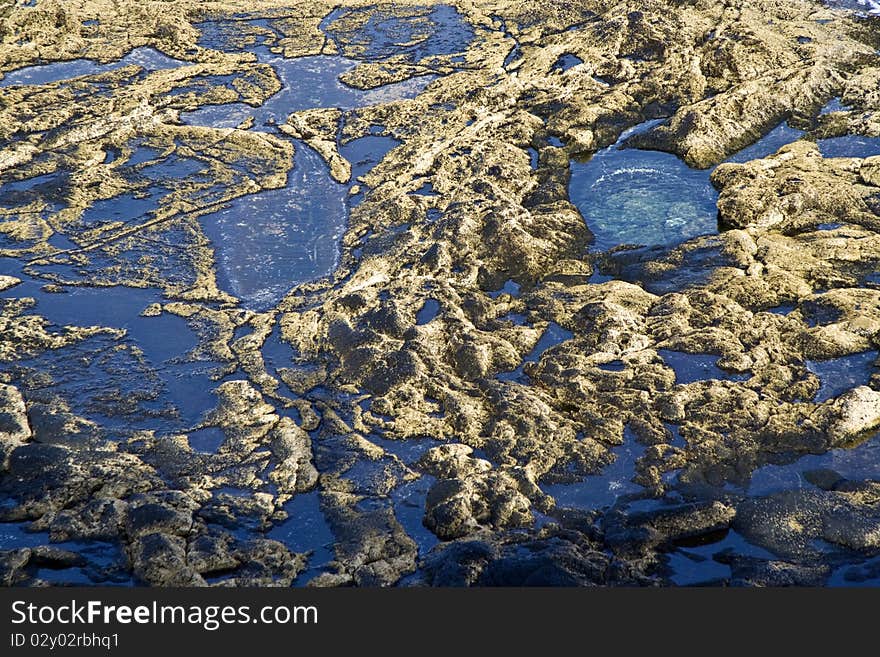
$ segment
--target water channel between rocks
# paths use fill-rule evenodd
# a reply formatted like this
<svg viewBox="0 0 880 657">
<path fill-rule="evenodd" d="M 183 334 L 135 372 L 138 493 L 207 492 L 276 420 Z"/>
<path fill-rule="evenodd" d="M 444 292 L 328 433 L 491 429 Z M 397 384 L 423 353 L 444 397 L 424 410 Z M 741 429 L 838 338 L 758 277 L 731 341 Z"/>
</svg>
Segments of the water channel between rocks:
<svg viewBox="0 0 880 657">
<path fill-rule="evenodd" d="M 216 402 L 212 369 L 220 363 L 186 360 L 200 340 L 182 318 L 166 313 L 151 318 L 142 311 L 165 298 L 156 287 L 66 285 L 53 292 L 23 259 L 0 256 L 0 275 L 14 276 L 22 282 L 0 294 L 0 303 L 27 296 L 35 301 L 32 313 L 42 315 L 56 328 L 68 325 L 117 327 L 127 332 L 120 341 L 96 335 L 72 353 L 51 353 L 19 364 L 40 366 L 56 375 L 54 388 L 75 402 L 77 411 L 111 429 L 111 438 L 126 439 L 132 426 L 164 432 L 189 431 L 189 445 L 199 453 L 214 453 L 225 438 L 219 428 L 195 428 Z M 235 296 L 244 308 L 259 311 L 270 309 L 295 285 L 332 274 L 340 260 L 340 245 L 352 203 L 351 186 L 400 143 L 388 135 L 374 133 L 343 144 L 337 135 L 340 154 L 352 163 L 353 180 L 345 185 L 334 181 L 322 157 L 301 140 L 294 140 L 295 156 L 284 186 L 241 196 L 198 218 L 199 226 L 212 245 L 219 288 Z M 422 25 L 378 14 L 362 25 L 360 37 L 344 39 L 328 30 L 342 54 L 284 59 L 261 41 L 250 47 L 259 62 L 273 66 L 283 87 L 258 108 L 239 102 L 203 106 L 180 114 L 182 124 L 222 129 L 235 128 L 253 118 L 252 131 L 269 132 L 287 140 L 275 127 L 294 111 L 322 108 L 347 110 L 415 97 L 438 76 L 430 73 L 368 90 L 354 89 L 339 79 L 359 64 L 399 53 L 415 62 L 448 56 L 456 66 L 473 32 L 453 9 L 438 6 L 428 14 L 443 38 L 432 39 Z M 694 170 L 673 154 L 623 147 L 627 137 L 658 124 L 651 121 L 624 132 L 618 142 L 594 154 L 588 162 L 571 162 L 570 197 L 596 238 L 590 250 L 600 253 L 621 245 L 671 248 L 694 237 L 717 233 L 717 193 L 708 180 L 712 170 Z M 628 430 L 623 444 L 612 451 L 615 460 L 600 473 L 574 482 L 541 485 L 563 508 L 603 509 L 637 499 L 644 489 L 633 481 L 637 461 L 646 450 Z M 877 438 L 870 438 L 856 448 L 770 464 L 756 470 L 746 492 L 756 496 L 804 486 L 809 470 L 833 469 L 843 478 L 876 475 Z M 203 168 L 197 160 L 169 158 L 142 171 L 148 186 L 95 203 L 82 214 L 82 223 L 91 227 L 108 221 L 130 222 L 156 212 L 172 181 L 201 176 Z M 333 559 L 333 533 L 322 512 L 318 490 L 294 496 L 284 507 L 290 518 L 265 532 L 297 552 L 311 552 L 309 566 L 296 583 L 305 583 Z M 130 64 L 151 71 L 188 65 L 150 48 L 138 48 L 113 64 L 82 59 L 34 65 L 7 74 L 0 86 L 61 84 L 73 78 L 106 73 Z M 773 558 L 731 530 L 714 543 L 671 550 L 668 558 L 676 584 L 694 584 L 730 577 L 731 569 L 719 555 L 731 550 L 757 558 Z M 807 362 L 807 368 L 821 379 L 817 404 L 870 380 L 876 351 L 839 359 Z M 432 478 L 424 476 L 394 489 L 387 501 L 423 556 L 439 542 L 420 522 Z M 676 384 L 685 385 L 712 379 L 743 382 L 751 374 L 726 372 L 717 366 L 718 356 L 662 350 L 658 354 L 674 372 Z M 551 322 L 519 368 L 496 376 L 501 383 L 528 385 L 527 363 L 538 362 L 544 352 L 574 337 L 574 333 Z M 782 123 L 759 141 L 727 159 L 738 163 L 767 156 L 805 134 Z M 880 139 L 850 136 L 818 141 L 824 157 L 860 157 L 880 153 Z M 28 194 L 48 198 L 66 183 L 63 172 L 8 184 L 0 192 L 0 203 Z M 231 52 L 238 26 L 206 21 L 200 45 Z M 0 523 L 0 548 L 27 547 L 45 542 L 45 535 L 27 533 L 19 523 Z M 152 385 L 156 392 L 140 399 L 128 416 L 104 415 L 102 397 L 131 395 Z M 275 332 L 263 352 L 274 373 L 288 364 L 292 353 Z M 125 165 L 134 168 L 161 156 L 157 149 L 137 144 Z M 417 326 L 433 322 L 444 311 L 440 302 L 429 298 L 417 313 Z M 123 560 L 98 541 L 87 546 L 98 565 Z M 518 296 L 521 288 L 511 279 L 489 297 Z M 563 72 L 584 62 L 566 54 L 554 66 Z M 76 244 L 58 232 L 53 245 L 74 251 Z M 414 447 L 376 439 L 389 453 Z M 29 400 L 46 392 L 36 384 L 22 391 Z M 94 580 L 85 569 L 63 583 Z M 670 427 L 676 448 L 687 447 L 676 427 Z M 695 268 L 694 281 L 715 261 Z M 347 15 L 338 8 L 324 23 Z M 271 32 L 266 20 L 250 22 Z M 85 355 L 91 358 L 89 367 L 79 367 Z M 618 372 L 624 367 L 610 364 L 605 369 Z M 55 213 L 62 207 L 49 202 L 48 208 Z M 538 153 L 528 154 L 536 167 Z M 420 454 L 434 443 L 417 447 Z"/>
</svg>

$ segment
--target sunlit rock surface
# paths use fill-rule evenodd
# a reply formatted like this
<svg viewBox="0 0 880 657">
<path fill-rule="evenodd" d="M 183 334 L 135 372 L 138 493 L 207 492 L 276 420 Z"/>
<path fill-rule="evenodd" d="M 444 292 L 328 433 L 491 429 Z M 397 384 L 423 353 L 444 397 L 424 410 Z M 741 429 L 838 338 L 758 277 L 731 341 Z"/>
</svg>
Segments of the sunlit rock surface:
<svg viewBox="0 0 880 657">
<path fill-rule="evenodd" d="M 745 7 L 718 3 L 366 2 L 40 0 L 0 8 L 0 579 L 3 584 L 296 585 L 843 585 L 878 582 L 880 377 L 875 364 L 880 343 L 880 29 L 872 7 L 798 0 L 757 0 Z"/>
</svg>

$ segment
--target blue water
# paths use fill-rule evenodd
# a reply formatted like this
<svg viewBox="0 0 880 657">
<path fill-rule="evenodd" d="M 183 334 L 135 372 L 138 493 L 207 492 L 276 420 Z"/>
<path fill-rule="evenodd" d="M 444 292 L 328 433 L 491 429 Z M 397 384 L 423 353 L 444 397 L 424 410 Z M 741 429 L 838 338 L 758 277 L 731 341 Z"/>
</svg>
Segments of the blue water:
<svg viewBox="0 0 880 657">
<path fill-rule="evenodd" d="M 294 552 L 303 553 L 310 552 L 307 570 L 299 576 L 296 584 L 304 584 L 325 570 L 327 565 L 335 556 L 332 548 L 335 538 L 320 508 L 320 493 L 316 491 L 296 494 L 283 508 L 288 513 L 288 519 L 274 527 L 266 534 L 267 538 L 277 540 L 283 543 Z"/>
<path fill-rule="evenodd" d="M 233 200 L 226 208 L 199 218 L 204 231 L 214 245 L 220 287 L 241 299 L 246 307 L 262 310 L 272 306 L 295 284 L 327 275 L 335 269 L 339 255 L 338 243 L 346 227 L 347 212 L 345 202 L 346 188 L 332 181 L 321 158 L 311 149 L 299 145 L 286 187 L 256 193 Z"/>
<path fill-rule="evenodd" d="M 320 55 L 289 59 L 273 56 L 259 58 L 274 68 L 282 83 L 282 89 L 258 107 L 252 107 L 244 103 L 234 103 L 204 106 L 196 110 L 181 113 L 180 118 L 185 124 L 219 128 L 234 128 L 251 115 L 255 118 L 255 127 L 260 128 L 272 123 L 283 123 L 289 114 L 298 111 L 317 108 L 329 108 L 350 109 L 415 97 L 437 76 L 425 75 L 367 90 L 361 90 L 345 85 L 338 77 L 354 68 L 359 62 L 344 57 Z"/>
<path fill-rule="evenodd" d="M 825 360 L 807 361 L 806 365 L 808 370 L 818 376 L 821 382 L 819 391 L 814 399 L 815 403 L 821 403 L 838 396 L 851 389 L 868 383 L 875 370 L 874 362 L 878 357 L 878 351 L 867 351 L 862 353 Z"/>
<path fill-rule="evenodd" d="M 837 157 L 848 157 L 865 158 L 880 155 L 880 138 L 874 138 L 857 135 L 848 135 L 844 136 L 826 139 L 820 139 L 817 143 L 820 151 L 824 157 L 832 158 Z"/>
<path fill-rule="evenodd" d="M 420 558 L 424 556 L 441 541 L 436 536 L 424 526 L 423 522 L 428 492 L 436 479 L 428 475 L 423 475 L 417 479 L 404 483 L 396 488 L 392 493 L 395 516 L 408 535 L 417 543 Z"/>
<path fill-rule="evenodd" d="M 837 448 L 820 455 L 792 456 L 791 462 L 765 465 L 755 470 L 752 474 L 748 489 L 749 496 L 763 496 L 782 491 L 813 487 L 805 477 L 810 471 L 823 470 L 832 470 L 842 479 L 857 481 L 868 479 L 880 481 L 880 438 L 875 435 L 856 446 L 849 448 Z"/>
<path fill-rule="evenodd" d="M 653 127 L 659 122 L 654 120 L 635 127 L 623 133 L 615 144 L 599 151 L 587 162 L 572 161 L 569 188 L 570 199 L 578 208 L 595 237 L 590 251 L 604 251 L 620 244 L 642 245 L 673 244 L 700 235 L 717 231 L 717 193 L 709 182 L 708 172 L 690 168 L 675 155 L 660 152 L 621 148 L 628 137 Z"/>
<path fill-rule="evenodd" d="M 525 358 L 522 364 L 516 369 L 512 371 L 499 373 L 496 378 L 503 381 L 521 381 L 528 376 L 524 372 L 524 364 L 532 362 L 538 362 L 542 354 L 549 349 L 555 346 L 573 338 L 573 333 L 553 322 L 550 322 L 547 328 L 538 341 L 533 349 Z"/>
<path fill-rule="evenodd" d="M 474 31 L 454 7 L 447 5 L 437 5 L 427 11 L 427 24 L 419 14 L 396 16 L 380 7 L 372 7 L 336 10 L 321 26 L 343 55 L 369 61 L 383 60 L 392 57 L 402 57 L 411 62 L 419 62 L 432 57 L 457 55 L 464 52 L 474 37 Z M 351 18 L 356 15 L 362 21 L 355 31 L 345 34 L 339 19 Z"/>
<path fill-rule="evenodd" d="M 190 426 L 198 422 L 204 413 L 215 405 L 211 372 L 217 364 L 209 362 L 194 363 L 183 361 L 186 354 L 197 346 L 199 340 L 182 318 L 165 313 L 155 317 L 142 317 L 141 312 L 149 305 L 162 299 L 158 290 L 121 287 L 66 287 L 64 293 L 46 293 L 42 288 L 46 282 L 23 273 L 21 261 L 10 258 L 0 258 L 0 273 L 21 279 L 22 283 L 0 294 L 0 299 L 29 297 L 35 299 L 37 305 L 27 313 L 41 315 L 55 326 L 102 326 L 126 330 L 124 342 L 138 348 L 149 365 L 157 372 L 162 404 L 170 404 L 178 410 L 179 420 L 176 426 Z M 93 338 L 82 347 L 116 354 L 114 359 L 90 360 L 87 367 L 76 349 L 53 352 L 37 358 L 43 367 L 57 370 L 56 381 L 60 390 L 71 399 L 80 403 L 76 410 L 89 417 L 94 415 L 96 401 L 104 390 L 113 390 L 120 386 L 136 388 L 149 385 L 149 374 L 141 373 L 142 379 L 132 376 L 138 366 L 134 363 L 122 364 L 127 352 L 116 352 L 112 348 L 116 343 L 108 338 Z M 106 366 L 115 369 L 116 365 L 131 368 L 131 372 L 117 371 L 115 377 L 99 368 Z M 101 417 L 103 424 L 126 424 L 129 420 Z M 169 418 L 163 416 L 154 423 L 143 420 L 151 426 L 169 426 Z"/>
<path fill-rule="evenodd" d="M 615 458 L 613 462 L 603 468 L 600 473 L 587 476 L 581 481 L 574 483 L 544 484 L 541 489 L 556 500 L 558 506 L 582 509 L 598 509 L 611 506 L 622 496 L 638 493 L 645 489 L 631 480 L 635 475 L 636 460 L 644 453 L 645 448 L 637 442 L 629 429 L 624 434 L 624 443 L 611 450 Z"/>
<path fill-rule="evenodd" d="M 68 61 L 34 65 L 8 72 L 0 82 L 0 87 L 31 85 L 43 85 L 89 75 L 110 72 L 129 65 L 137 65 L 149 72 L 179 67 L 187 64 L 187 62 L 172 58 L 150 47 L 141 47 L 131 51 L 128 55 L 115 62 L 103 64 L 87 59 L 77 59 Z"/>
<path fill-rule="evenodd" d="M 392 150 L 402 143 L 390 136 L 368 135 L 343 143 L 339 148 L 339 153 L 351 163 L 352 169 L 352 178 L 356 180 L 367 173 L 373 168 Z"/>
<path fill-rule="evenodd" d="M 417 325 L 423 325 L 429 323 L 436 317 L 440 310 L 440 303 L 434 299 L 427 299 L 417 315 L 416 321 Z"/>
<path fill-rule="evenodd" d="M 226 439 L 225 433 L 219 428 L 215 427 L 209 427 L 191 431 L 187 435 L 188 439 L 188 443 L 193 450 L 198 452 L 214 454 L 225 441 Z"/>
<path fill-rule="evenodd" d="M 722 539 L 708 544 L 678 548 L 668 556 L 668 564 L 672 570 L 671 581 L 678 586 L 688 586 L 708 584 L 728 579 L 731 575 L 731 568 L 724 556 L 738 556 L 762 560 L 774 561 L 778 559 L 771 553 L 757 546 L 748 543 L 744 537 L 733 530 L 728 530 Z"/>
<path fill-rule="evenodd" d="M 47 531 L 31 532 L 26 530 L 30 522 L 2 522 L 0 526 L 0 551 L 45 546 L 76 553 L 79 559 L 77 564 L 52 568 L 30 562 L 25 570 L 30 576 L 55 585 L 93 585 L 97 583 L 105 585 L 118 584 L 131 585 L 131 577 L 124 573 L 126 560 L 118 544 L 101 541 L 75 541 L 51 542 Z"/>
<path fill-rule="evenodd" d="M 584 62 L 582 59 L 572 54 L 568 53 L 559 57 L 552 67 L 552 70 L 555 70 L 564 72 Z"/>
<path fill-rule="evenodd" d="M 748 373 L 730 373 L 718 367 L 717 362 L 720 356 L 707 354 L 693 354 L 663 349 L 659 349 L 658 353 L 667 365 L 674 370 L 677 384 L 682 385 L 707 380 L 721 380 L 744 381 L 752 376 Z"/>
<path fill-rule="evenodd" d="M 711 170 L 700 170 L 689 167 L 676 155 L 627 147 L 627 140 L 658 125 L 663 119 L 654 119 L 635 126 L 622 133 L 616 143 L 597 152 L 586 162 L 572 161 L 569 188 L 570 199 L 578 208 L 596 239 L 589 250 L 599 253 L 622 244 L 636 246 L 673 246 L 698 236 L 717 233 L 717 192 L 710 182 Z M 781 147 L 802 137 L 805 133 L 782 123 L 759 140 L 730 157 L 728 162 L 743 162 L 772 155 Z"/>
<path fill-rule="evenodd" d="M 804 131 L 789 127 L 787 123 L 783 122 L 756 142 L 744 148 L 728 158 L 727 162 L 743 163 L 748 161 L 767 157 L 777 152 L 781 147 L 799 140 L 805 135 Z"/>
<path fill-rule="evenodd" d="M 269 55 L 268 44 L 278 36 L 277 32 L 273 30 L 269 21 L 265 19 L 255 18 L 253 19 L 231 20 L 226 19 L 201 21 L 193 25 L 200 33 L 197 42 L 200 47 L 228 52 L 240 52 L 245 49 L 264 55 Z"/>
</svg>

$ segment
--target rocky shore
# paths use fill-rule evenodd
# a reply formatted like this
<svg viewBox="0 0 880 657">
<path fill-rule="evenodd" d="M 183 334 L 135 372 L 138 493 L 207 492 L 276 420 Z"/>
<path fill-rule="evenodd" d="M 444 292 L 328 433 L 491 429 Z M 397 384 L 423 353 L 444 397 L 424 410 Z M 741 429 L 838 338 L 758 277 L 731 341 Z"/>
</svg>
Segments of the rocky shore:
<svg viewBox="0 0 880 657">
<path fill-rule="evenodd" d="M 0 6 L 0 72 L 81 58 L 110 65 L 137 48 L 151 48 L 178 63 L 155 71 L 135 63 L 62 82 L 0 86 L 0 256 L 21 268 L 0 278 L 0 524 L 33 539 L 9 549 L 0 536 L 0 582 L 40 586 L 76 568 L 90 583 L 133 582 L 155 585 L 667 585 L 681 583 L 682 561 L 708 559 L 722 569 L 709 583 L 737 585 L 819 585 L 880 577 L 880 475 L 854 479 L 832 468 L 811 470 L 795 485 L 755 494 L 749 481 L 762 468 L 859 448 L 880 425 L 880 380 L 873 365 L 880 342 L 880 152 L 833 158 L 822 153 L 828 139 L 880 138 L 880 22 L 804 0 L 581 2 L 467 1 L 440 15 L 430 3 L 143 2 L 51 1 Z M 218 283 L 216 253 L 202 226 L 225 203 L 286 185 L 297 148 L 317 152 L 335 183 L 348 185 L 348 221 L 333 274 L 293 286 L 272 308 L 256 310 Z M 622 142 L 628 147 L 669 152 L 712 175 L 720 230 L 672 245 L 626 245 L 595 252 L 590 227 L 569 197 L 570 164 L 615 143 L 624 131 L 652 119 L 663 120 Z M 44 303 L 84 288 L 157 293 L 135 313 L 147 328 L 167 318 L 195 337 L 178 358 L 211 367 L 211 406 L 192 423 L 179 420 L 187 409 L 167 403 L 156 366 L 125 324 L 58 323 L 41 314 Z M 359 91 L 435 75 L 418 95 L 357 107 L 304 109 L 262 127 L 251 118 L 229 128 L 188 125 L 180 116 L 204 106 L 238 102 L 255 111 L 283 87 L 276 71 L 250 52 L 259 46 L 280 57 L 342 56 L 359 61 L 341 80 Z M 608 505 L 565 504 L 548 491 L 598 478 L 619 459 L 631 447 L 631 489 Z M 728 160 L 785 121 L 804 135 L 764 158 Z M 388 137 L 398 144 L 367 170 L 345 156 L 347 146 L 368 137 Z M 318 564 L 308 517 L 295 504 L 315 494 L 318 516 L 332 535 L 329 561 Z M 864 379 L 825 395 L 837 372 L 822 367 L 868 353 Z M 410 41 L 385 50 L 369 39 L 378 23 L 395 20 L 408 26 Z M 159 198 L 146 214 L 93 218 L 94 208 L 152 198 Z M 149 171 L 167 165 L 176 181 L 159 193 Z M 685 370 L 711 356 L 712 376 L 693 377 Z M 225 25 L 221 41 L 204 43 L 206 24 Z M 218 437 L 213 451 L 193 446 L 206 431 Z M 188 176 L 176 174 L 186 161 L 198 164 Z M 99 559 L 82 546 L 107 546 Z M 414 503 L 400 491 L 423 490 Z"/>
</svg>

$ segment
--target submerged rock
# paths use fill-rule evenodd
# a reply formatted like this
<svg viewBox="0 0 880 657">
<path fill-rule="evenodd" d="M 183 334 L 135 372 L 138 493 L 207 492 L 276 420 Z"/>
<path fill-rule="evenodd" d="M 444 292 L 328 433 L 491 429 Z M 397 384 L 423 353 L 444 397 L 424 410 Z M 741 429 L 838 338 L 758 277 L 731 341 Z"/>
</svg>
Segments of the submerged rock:
<svg viewBox="0 0 880 657">
<path fill-rule="evenodd" d="M 629 4 L 476 2 L 430 7 L 306 2 L 290 14 L 231 0 L 211 7 L 189 0 L 173 3 L 114 2 L 92 26 L 96 3 L 20 5 L 0 16 L 0 34 L 18 35 L 0 45 L 0 73 L 49 64 L 71 75 L 41 84 L 5 84 L 0 121 L 0 521 L 22 522 L 58 541 L 109 541 L 125 555 L 114 568 L 150 585 L 291 585 L 306 571 L 306 556 L 262 535 L 288 518 L 289 501 L 311 491 L 332 536 L 328 557 L 301 577 L 314 585 L 393 585 L 407 578 L 434 585 L 666 585 L 681 546 L 733 531 L 776 556 L 758 558 L 741 547 L 712 562 L 730 570 L 710 581 L 746 585 L 823 583 L 832 564 L 857 564 L 877 550 L 876 484 L 816 476 L 823 486 L 747 497 L 749 478 L 760 466 L 848 445 L 880 424 L 874 353 L 880 324 L 877 157 L 825 157 L 822 141 L 846 136 L 879 137 L 876 50 L 863 22 L 804 0 L 756 0 L 745 7 L 643 0 Z M 572 156 L 600 167 L 602 148 L 666 150 L 692 167 L 715 168 L 707 207 L 687 199 L 657 214 L 665 223 L 606 244 L 602 226 L 569 198 Z M 369 90 L 369 103 L 281 111 L 291 87 L 284 58 L 342 56 L 359 60 L 331 84 Z M 548 484 L 585 483 L 613 462 L 626 482 L 612 503 L 593 509 L 562 508 L 543 490 Z M 6 584 L 34 583 L 40 559 L 97 576 L 98 566 L 26 547 L 2 552 L 0 574 Z M 757 159 L 722 163 L 787 120 L 799 139 Z M 86 290 L 132 303 L 91 327 L 75 292 Z M 331 223 L 313 215 L 300 187 L 317 171 L 336 210 Z M 145 46 L 174 59 L 174 66 L 121 65 L 127 50 Z M 860 377 L 829 387 L 836 360 L 859 356 Z M 415 481 L 424 487 L 416 515 L 401 507 L 398 492 Z M 611 182 L 608 200 L 613 207 L 653 208 L 656 202 L 619 195 Z M 302 232 L 298 220 L 345 227 L 344 234 Z M 187 409 L 169 402 L 182 377 L 207 399 L 177 391 Z M 120 65 L 80 71 L 78 60 Z M 415 540 L 429 530 L 441 545 Z M 255 286 L 235 285 L 230 270 Z M 821 111 L 836 96 L 841 109 Z"/>
</svg>

